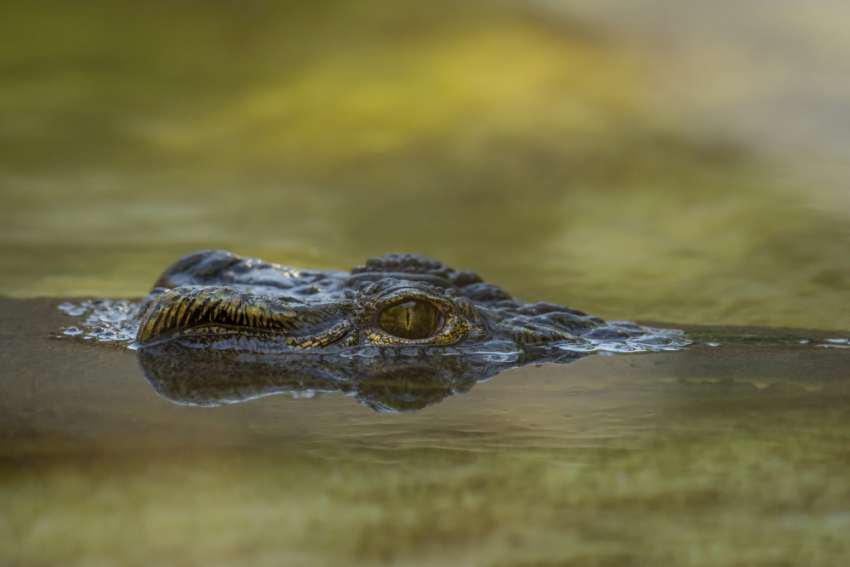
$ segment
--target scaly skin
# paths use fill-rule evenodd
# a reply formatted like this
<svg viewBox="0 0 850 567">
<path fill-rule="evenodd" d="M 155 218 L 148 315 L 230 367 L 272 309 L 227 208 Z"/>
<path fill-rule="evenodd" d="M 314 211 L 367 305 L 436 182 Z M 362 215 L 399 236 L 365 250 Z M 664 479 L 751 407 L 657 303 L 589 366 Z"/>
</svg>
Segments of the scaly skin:
<svg viewBox="0 0 850 567">
<path fill-rule="evenodd" d="M 474 273 L 454 270 L 420 255 L 394 254 L 372 259 L 348 273 L 299 270 L 219 251 L 200 251 L 181 258 L 161 276 L 148 298 L 136 340 L 142 347 L 170 340 L 177 340 L 183 344 L 261 353 L 318 350 L 356 346 L 440 346 L 467 345 L 495 340 L 509 341 L 517 345 L 540 345 L 559 342 L 581 341 L 581 337 L 606 338 L 626 337 L 643 332 L 637 327 L 609 327 L 601 320 L 570 308 L 546 303 L 528 304 L 515 299 L 501 288 L 484 282 Z M 382 327 L 381 317 L 389 307 L 415 304 L 419 311 L 399 309 L 402 324 L 417 324 L 408 313 L 426 312 L 437 322 L 431 331 L 421 336 L 399 336 Z"/>
</svg>

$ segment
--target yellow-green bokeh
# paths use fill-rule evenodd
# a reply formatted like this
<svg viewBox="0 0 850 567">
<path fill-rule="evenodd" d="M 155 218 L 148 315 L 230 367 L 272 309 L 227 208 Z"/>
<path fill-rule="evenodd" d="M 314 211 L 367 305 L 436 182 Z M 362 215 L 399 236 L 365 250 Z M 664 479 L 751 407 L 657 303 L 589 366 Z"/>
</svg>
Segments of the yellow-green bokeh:
<svg viewBox="0 0 850 567">
<path fill-rule="evenodd" d="M 689 95 L 686 87 L 677 90 L 675 104 L 664 105 L 665 64 L 583 20 L 511 2 L 339 2 L 102 2 L 73 5 L 51 1 L 3 3 L 0 18 L 0 293 L 16 296 L 140 296 L 177 256 L 201 248 L 219 247 L 301 267 L 345 269 L 371 255 L 403 250 L 428 254 L 458 268 L 473 269 L 522 298 L 566 303 L 603 317 L 713 324 L 756 324 L 843 329 L 850 327 L 850 272 L 846 205 L 822 206 L 825 194 L 817 178 L 791 177 L 785 156 L 769 155 L 716 132 L 709 136 L 679 121 Z"/>
</svg>

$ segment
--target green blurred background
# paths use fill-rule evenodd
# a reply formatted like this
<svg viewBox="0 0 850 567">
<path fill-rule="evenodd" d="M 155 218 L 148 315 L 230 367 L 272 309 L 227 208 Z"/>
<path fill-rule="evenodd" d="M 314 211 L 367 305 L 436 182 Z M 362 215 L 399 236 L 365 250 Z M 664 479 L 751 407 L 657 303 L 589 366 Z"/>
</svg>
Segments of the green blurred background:
<svg viewBox="0 0 850 567">
<path fill-rule="evenodd" d="M 849 191 L 850 121 L 849 9 L 831 0 L 737 3 L 645 0 L 639 2 L 396 0 L 281 2 L 257 0 L 164 1 L 94 0 L 71 2 L 37 1 L 0 3 L 0 295 L 141 297 L 164 268 L 183 253 L 216 247 L 299 267 L 346 269 L 370 256 L 399 250 L 430 255 L 458 268 L 472 269 L 524 299 L 562 302 L 607 318 L 711 324 L 747 324 L 850 329 Z"/>
</svg>

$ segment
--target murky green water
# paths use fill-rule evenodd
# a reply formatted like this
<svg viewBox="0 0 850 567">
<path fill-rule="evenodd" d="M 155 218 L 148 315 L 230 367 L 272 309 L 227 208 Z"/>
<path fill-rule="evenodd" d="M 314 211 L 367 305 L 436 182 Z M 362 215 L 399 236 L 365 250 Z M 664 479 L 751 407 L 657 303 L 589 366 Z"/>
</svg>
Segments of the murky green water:
<svg viewBox="0 0 850 567">
<path fill-rule="evenodd" d="M 845 343 L 829 343 L 822 332 L 803 333 L 828 348 L 755 329 L 748 340 L 726 336 L 721 347 L 700 345 L 680 352 L 588 357 L 565 366 L 526 367 L 509 371 L 418 413 L 380 414 L 337 392 L 308 399 L 278 395 L 216 408 L 181 406 L 157 395 L 145 381 L 132 352 L 45 338 L 68 318 L 55 309 L 59 301 L 5 300 L 0 423 L 3 431 L 0 539 L 3 561 L 13 565 L 262 565 L 266 564 L 333 565 L 843 565 L 850 556 L 850 498 L 848 350 Z"/>
<path fill-rule="evenodd" d="M 849 350 L 824 338 L 850 338 L 850 218 L 847 102 L 850 98 L 846 7 L 832 2 L 731 3 L 615 2 L 248 2 L 45 2 L 0 2 L 0 296 L 0 563 L 15 565 L 705 565 L 845 565 L 850 557 Z M 307 400 L 278 395 L 220 408 L 182 407 L 160 397 L 145 383 L 133 353 L 48 339 L 68 318 L 56 309 L 61 297 L 139 297 L 177 256 L 202 248 L 221 248 L 303 268 L 344 269 L 385 251 L 419 252 L 476 272 L 525 300 L 557 301 L 605 318 L 707 325 L 753 325 L 818 329 L 798 333 L 830 348 L 716 328 L 709 331 L 721 347 L 698 345 L 682 352 L 589 357 L 567 365 L 514 369 L 416 414 L 379 415 L 338 392 Z"/>
</svg>

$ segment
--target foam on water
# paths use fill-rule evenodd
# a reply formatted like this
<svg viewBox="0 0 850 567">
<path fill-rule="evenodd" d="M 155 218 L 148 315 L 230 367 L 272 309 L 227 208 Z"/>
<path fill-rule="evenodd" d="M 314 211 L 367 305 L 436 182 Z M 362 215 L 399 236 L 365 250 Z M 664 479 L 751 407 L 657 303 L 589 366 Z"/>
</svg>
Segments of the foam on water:
<svg viewBox="0 0 850 567">
<path fill-rule="evenodd" d="M 129 344 L 134 341 L 139 327 L 141 316 L 141 303 L 124 300 L 84 300 L 78 306 L 68 301 L 57 307 L 70 316 L 78 317 L 85 316 L 85 320 L 75 325 L 62 329 L 63 335 L 74 336 L 80 336 L 85 339 L 92 339 L 102 342 L 113 342 Z"/>
</svg>

